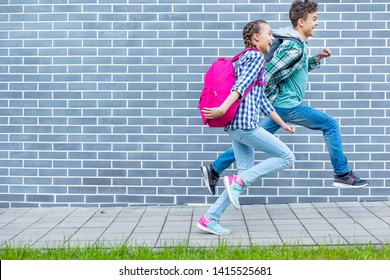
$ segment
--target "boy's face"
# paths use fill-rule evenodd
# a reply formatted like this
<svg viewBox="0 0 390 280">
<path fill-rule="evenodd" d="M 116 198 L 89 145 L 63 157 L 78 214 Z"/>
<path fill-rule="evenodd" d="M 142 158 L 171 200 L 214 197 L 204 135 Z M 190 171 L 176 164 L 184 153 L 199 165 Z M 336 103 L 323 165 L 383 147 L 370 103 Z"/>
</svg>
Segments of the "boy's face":
<svg viewBox="0 0 390 280">
<path fill-rule="evenodd" d="M 306 38 L 313 36 L 314 36 L 314 30 L 318 24 L 318 22 L 317 13 L 315 12 L 311 13 L 310 12 L 306 18 L 307 19 L 299 19 L 299 24 L 301 24 L 302 31 L 304 34 Z"/>
</svg>

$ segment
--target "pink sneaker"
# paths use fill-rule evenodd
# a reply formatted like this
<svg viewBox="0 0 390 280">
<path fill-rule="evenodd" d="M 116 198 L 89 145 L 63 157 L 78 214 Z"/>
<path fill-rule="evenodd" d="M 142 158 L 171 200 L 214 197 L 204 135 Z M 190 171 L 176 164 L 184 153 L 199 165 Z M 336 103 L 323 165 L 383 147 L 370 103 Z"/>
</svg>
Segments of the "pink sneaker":
<svg viewBox="0 0 390 280">
<path fill-rule="evenodd" d="M 218 235 L 228 235 L 232 232 L 231 231 L 230 229 L 223 228 L 222 225 L 221 227 L 217 221 L 211 220 L 204 216 L 202 216 L 199 221 L 196 227 L 202 231 Z"/>
<path fill-rule="evenodd" d="M 224 183 L 229 199 L 232 204 L 237 210 L 240 209 L 239 197 L 240 195 L 243 191 L 243 186 L 239 184 L 236 180 L 237 179 L 237 175 L 232 175 L 228 176 L 225 176 L 224 179 Z"/>
</svg>

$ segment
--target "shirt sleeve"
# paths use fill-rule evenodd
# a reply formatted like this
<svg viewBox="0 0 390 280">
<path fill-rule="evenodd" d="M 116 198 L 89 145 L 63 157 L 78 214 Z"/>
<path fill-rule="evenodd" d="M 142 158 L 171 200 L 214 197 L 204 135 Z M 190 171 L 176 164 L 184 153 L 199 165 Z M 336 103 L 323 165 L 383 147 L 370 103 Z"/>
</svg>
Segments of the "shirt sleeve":
<svg viewBox="0 0 390 280">
<path fill-rule="evenodd" d="M 276 72 L 285 70 L 295 61 L 302 55 L 302 51 L 298 44 L 294 42 L 290 41 L 289 43 L 281 44 L 275 56 L 266 64 L 265 73 L 265 81 L 268 81 Z M 276 80 L 275 83 L 279 83 L 283 79 L 283 75 L 278 75 L 279 79 Z"/>
<path fill-rule="evenodd" d="M 266 116 L 270 115 L 271 113 L 275 111 L 274 107 L 272 105 L 269 101 L 265 96 L 263 92 L 262 91 L 260 98 L 261 105 L 260 108 L 261 112 Z"/>
<path fill-rule="evenodd" d="M 308 63 L 308 70 L 309 72 L 315 69 L 320 68 L 321 62 L 319 61 L 317 61 L 316 56 L 313 56 L 309 58 Z"/>
<path fill-rule="evenodd" d="M 242 96 L 250 86 L 259 76 L 264 64 L 264 57 L 262 53 L 258 51 L 247 51 L 244 55 L 243 67 L 241 72 L 233 85 L 232 90 L 239 92 Z"/>
</svg>

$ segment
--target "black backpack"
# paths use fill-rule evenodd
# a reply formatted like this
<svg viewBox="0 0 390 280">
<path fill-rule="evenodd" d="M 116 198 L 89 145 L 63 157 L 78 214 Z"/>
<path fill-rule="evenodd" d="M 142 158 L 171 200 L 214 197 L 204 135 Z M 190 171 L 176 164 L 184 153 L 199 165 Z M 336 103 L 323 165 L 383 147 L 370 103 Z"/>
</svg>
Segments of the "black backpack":
<svg viewBox="0 0 390 280">
<path fill-rule="evenodd" d="M 275 39 L 270 48 L 270 50 L 269 52 L 264 54 L 265 60 L 267 62 L 269 62 L 273 57 L 275 52 L 280 45 L 286 40 L 293 41 L 299 44 L 302 49 L 304 48 L 302 41 L 300 39 L 293 37 L 282 36 L 274 34 L 273 35 L 273 36 Z M 303 50 L 301 55 L 292 65 L 299 61 L 301 58 L 303 54 Z"/>
</svg>

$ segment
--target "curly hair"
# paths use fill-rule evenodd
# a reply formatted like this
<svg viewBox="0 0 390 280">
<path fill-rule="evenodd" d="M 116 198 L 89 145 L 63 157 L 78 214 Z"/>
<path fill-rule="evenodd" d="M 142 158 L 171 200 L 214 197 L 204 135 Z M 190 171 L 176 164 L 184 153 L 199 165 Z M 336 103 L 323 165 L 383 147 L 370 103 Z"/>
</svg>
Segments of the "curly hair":
<svg viewBox="0 0 390 280">
<path fill-rule="evenodd" d="M 312 0 L 295 0 L 291 5 L 289 13 L 289 17 L 293 27 L 296 27 L 298 23 L 298 19 L 306 19 L 309 13 L 317 12 L 318 7 L 318 3 L 316 1 Z"/>
<path fill-rule="evenodd" d="M 243 30 L 243 37 L 244 43 L 246 48 L 257 48 L 256 45 L 253 44 L 252 39 L 253 34 L 258 33 L 261 29 L 261 25 L 263 24 L 267 24 L 269 23 L 263 20 L 256 20 L 248 23 L 246 25 Z"/>
</svg>

